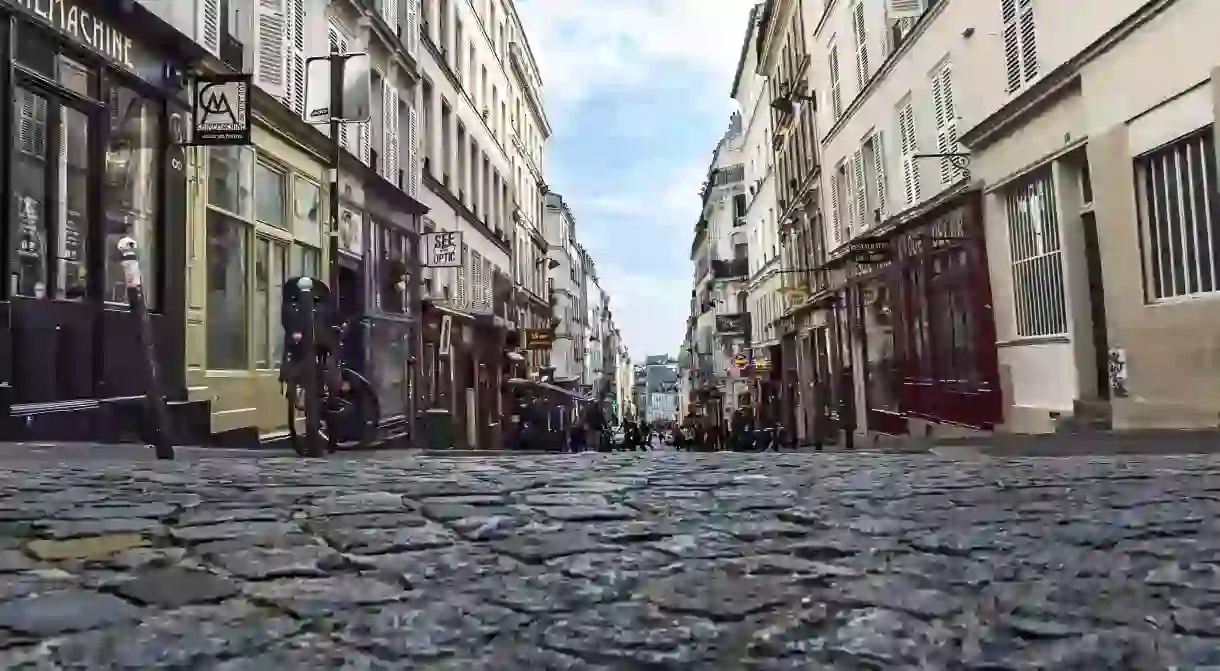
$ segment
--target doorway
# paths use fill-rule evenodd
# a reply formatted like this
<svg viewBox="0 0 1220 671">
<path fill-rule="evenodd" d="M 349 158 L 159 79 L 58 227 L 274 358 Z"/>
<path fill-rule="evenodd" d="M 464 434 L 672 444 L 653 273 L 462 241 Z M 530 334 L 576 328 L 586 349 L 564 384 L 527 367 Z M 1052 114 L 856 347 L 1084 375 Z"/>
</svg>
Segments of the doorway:
<svg viewBox="0 0 1220 671">
<path fill-rule="evenodd" d="M 1096 219 L 1093 211 L 1089 210 L 1081 214 L 1084 251 L 1089 290 L 1090 313 L 1092 325 L 1092 340 L 1094 348 L 1094 363 L 1098 400 L 1111 400 L 1111 384 L 1109 374 L 1109 351 L 1104 289 Z"/>
</svg>

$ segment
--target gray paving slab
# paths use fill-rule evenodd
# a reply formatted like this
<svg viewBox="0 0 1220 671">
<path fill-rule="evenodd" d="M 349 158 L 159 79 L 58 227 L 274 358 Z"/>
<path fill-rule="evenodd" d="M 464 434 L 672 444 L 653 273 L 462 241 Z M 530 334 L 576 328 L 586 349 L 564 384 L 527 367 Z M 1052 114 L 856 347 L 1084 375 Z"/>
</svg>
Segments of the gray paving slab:
<svg viewBox="0 0 1220 671">
<path fill-rule="evenodd" d="M 1220 458 L 1206 455 L 963 459 L 934 455 L 663 453 L 469 457 L 392 453 L 322 460 L 271 457 L 196 457 L 178 462 L 136 461 L 120 453 L 0 460 L 0 668 L 11 669 L 596 669 L 1188 669 L 1220 666 Z"/>
</svg>

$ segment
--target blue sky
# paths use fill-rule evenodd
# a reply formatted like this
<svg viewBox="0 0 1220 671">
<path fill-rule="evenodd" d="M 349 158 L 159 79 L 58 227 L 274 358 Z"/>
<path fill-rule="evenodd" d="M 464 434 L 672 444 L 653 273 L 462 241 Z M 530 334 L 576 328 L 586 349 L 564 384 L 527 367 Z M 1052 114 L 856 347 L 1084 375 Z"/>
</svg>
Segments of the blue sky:
<svg viewBox="0 0 1220 671">
<path fill-rule="evenodd" d="M 714 145 L 725 130 L 735 105 L 729 94 L 750 8 L 756 0 L 518 0 L 518 7 L 543 78 L 545 103 L 554 132 L 547 148 L 546 178 L 553 189 L 563 195 L 575 215 L 578 239 L 592 252 L 603 287 L 611 294 L 611 308 L 634 360 L 641 361 L 646 354 L 678 352 L 688 311 L 692 269 L 688 251 L 699 208 L 698 189 L 706 174 Z"/>
</svg>

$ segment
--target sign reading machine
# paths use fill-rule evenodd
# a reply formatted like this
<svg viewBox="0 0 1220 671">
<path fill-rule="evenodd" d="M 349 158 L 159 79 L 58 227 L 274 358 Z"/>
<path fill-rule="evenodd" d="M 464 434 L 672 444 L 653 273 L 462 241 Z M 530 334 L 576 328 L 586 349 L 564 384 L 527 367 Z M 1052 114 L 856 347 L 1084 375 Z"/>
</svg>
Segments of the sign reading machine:
<svg viewBox="0 0 1220 671">
<path fill-rule="evenodd" d="M 462 243 L 462 232 L 439 231 L 423 235 L 424 266 L 434 268 L 460 267 L 462 263 L 461 253 Z"/>
<path fill-rule="evenodd" d="M 248 74 L 223 74 L 219 75 L 201 75 L 196 79 L 193 106 L 193 128 L 192 145 L 239 145 L 250 144 L 251 139 L 250 108 L 250 97 L 252 76 Z"/>
</svg>

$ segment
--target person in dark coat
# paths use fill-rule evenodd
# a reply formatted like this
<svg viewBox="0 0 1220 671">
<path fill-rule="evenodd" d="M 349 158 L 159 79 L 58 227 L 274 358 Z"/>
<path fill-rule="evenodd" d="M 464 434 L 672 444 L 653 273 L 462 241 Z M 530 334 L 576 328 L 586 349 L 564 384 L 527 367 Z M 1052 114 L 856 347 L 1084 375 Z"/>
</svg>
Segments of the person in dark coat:
<svg viewBox="0 0 1220 671">
<path fill-rule="evenodd" d="M 605 428 L 605 419 L 600 400 L 587 405 L 583 421 L 588 437 L 588 444 L 593 450 L 598 451 L 609 450 L 611 446 L 601 444 L 604 443 L 602 434 Z"/>
</svg>

